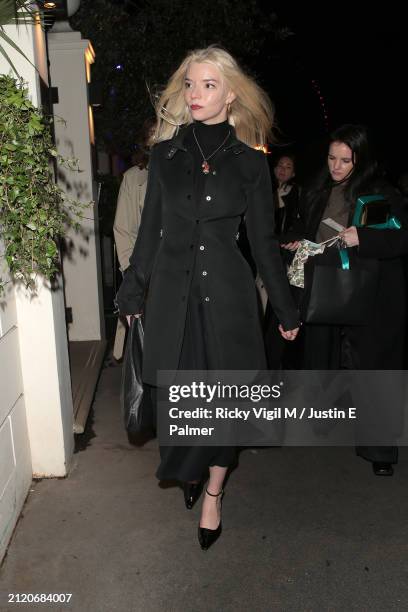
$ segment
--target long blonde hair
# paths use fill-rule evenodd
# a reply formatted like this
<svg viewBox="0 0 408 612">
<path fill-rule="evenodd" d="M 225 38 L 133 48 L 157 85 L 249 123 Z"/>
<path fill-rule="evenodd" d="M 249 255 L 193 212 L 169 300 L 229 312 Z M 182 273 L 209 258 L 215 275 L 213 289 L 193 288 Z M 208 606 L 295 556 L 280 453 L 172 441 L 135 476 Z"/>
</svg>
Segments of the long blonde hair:
<svg viewBox="0 0 408 612">
<path fill-rule="evenodd" d="M 213 45 L 206 48 L 192 51 L 188 54 L 179 67 L 170 78 L 156 105 L 157 126 L 153 139 L 154 143 L 172 138 L 177 132 L 180 126 L 192 123 L 193 120 L 184 98 L 185 78 L 189 66 L 192 62 L 213 64 L 218 68 L 226 84 L 234 93 L 236 97 L 229 107 L 228 118 L 229 123 L 235 127 L 237 138 L 252 147 L 266 144 L 267 140 L 272 140 L 272 129 L 274 112 L 271 101 L 266 93 L 252 78 L 245 74 L 236 61 L 227 51 Z"/>
</svg>

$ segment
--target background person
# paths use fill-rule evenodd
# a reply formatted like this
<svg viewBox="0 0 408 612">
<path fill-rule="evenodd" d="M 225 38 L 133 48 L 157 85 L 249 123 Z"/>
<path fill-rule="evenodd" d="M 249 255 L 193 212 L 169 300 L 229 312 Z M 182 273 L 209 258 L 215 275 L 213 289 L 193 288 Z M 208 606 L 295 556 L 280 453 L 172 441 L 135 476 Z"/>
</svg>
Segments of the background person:
<svg viewBox="0 0 408 612">
<path fill-rule="evenodd" d="M 295 157 L 291 154 L 282 154 L 276 161 L 273 172 L 274 174 L 274 200 L 276 213 L 275 218 L 276 221 L 275 230 L 278 235 L 285 234 L 291 231 L 298 217 L 299 199 L 299 188 L 295 179 L 296 174 L 295 169 Z"/>
<path fill-rule="evenodd" d="M 153 135 L 156 123 L 156 118 L 150 118 L 144 122 L 138 139 L 137 148 L 132 157 L 134 165 L 124 173 L 119 193 L 113 229 L 117 255 L 122 273 L 129 267 L 129 259 L 132 253 L 139 229 L 146 191 L 150 148 L 150 142 Z M 119 317 L 118 320 L 113 351 L 113 356 L 118 360 L 122 358 L 126 328 L 124 324 Z"/>
<path fill-rule="evenodd" d="M 295 158 L 293 154 L 283 153 L 276 159 L 273 171 L 273 201 L 275 209 L 275 230 L 281 240 L 285 240 L 284 235 L 291 233 L 298 222 L 299 216 L 299 201 L 300 189 L 295 180 L 296 174 Z M 271 370 L 280 369 L 296 369 L 301 367 L 301 347 L 302 336 L 301 332 L 293 343 L 287 344 L 283 339 L 278 329 L 279 321 L 267 297 L 262 280 L 258 277 L 257 282 L 265 312 L 264 319 L 264 337 L 268 366 Z M 288 250 L 281 250 L 284 266 L 290 265 L 293 255 Z M 291 287 L 292 293 L 296 303 L 298 299 L 297 288 Z"/>
<path fill-rule="evenodd" d="M 379 268 L 379 280 L 377 293 L 367 325 L 355 326 L 321 325 L 305 325 L 304 369 L 328 370 L 345 368 L 359 370 L 397 370 L 403 368 L 406 315 L 406 290 L 402 257 L 408 250 L 408 214 L 405 200 L 379 173 L 371 152 L 365 126 L 347 124 L 334 131 L 330 137 L 327 163 L 315 185 L 305 192 L 303 207 L 305 224 L 302 237 L 319 243 L 338 233 L 321 221 L 329 217 L 347 229 L 340 233 L 345 243 L 357 258 L 377 260 Z M 390 204 L 390 214 L 395 215 L 402 225 L 400 230 L 350 226 L 358 196 L 375 194 L 384 195 Z M 356 448 L 359 455 L 372 462 L 375 475 L 393 475 L 392 464 L 397 462 L 397 448 L 393 446 L 369 446 Z M 293 251 L 297 248 L 299 242 L 293 241 L 286 244 L 286 248 Z"/>
</svg>

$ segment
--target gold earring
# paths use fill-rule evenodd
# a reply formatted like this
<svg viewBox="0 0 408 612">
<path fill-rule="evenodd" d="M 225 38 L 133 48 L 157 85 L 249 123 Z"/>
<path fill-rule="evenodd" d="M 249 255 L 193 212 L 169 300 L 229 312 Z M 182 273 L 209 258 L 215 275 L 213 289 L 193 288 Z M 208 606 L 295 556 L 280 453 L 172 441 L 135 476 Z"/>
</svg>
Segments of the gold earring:
<svg viewBox="0 0 408 612">
<path fill-rule="evenodd" d="M 231 104 L 229 101 L 227 104 L 227 114 L 230 114 L 231 110 Z"/>
</svg>

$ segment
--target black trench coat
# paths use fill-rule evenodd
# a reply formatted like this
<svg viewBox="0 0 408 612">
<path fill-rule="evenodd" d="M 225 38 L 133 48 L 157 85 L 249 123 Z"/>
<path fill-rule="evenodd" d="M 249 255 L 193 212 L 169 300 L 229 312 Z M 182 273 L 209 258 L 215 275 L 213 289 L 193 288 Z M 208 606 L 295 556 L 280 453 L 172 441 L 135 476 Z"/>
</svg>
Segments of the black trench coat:
<svg viewBox="0 0 408 612">
<path fill-rule="evenodd" d="M 248 237 L 254 259 L 278 318 L 286 330 L 298 327 L 298 316 L 291 295 L 274 230 L 274 211 L 269 168 L 264 154 L 238 141 L 233 132 L 227 144 L 213 160 L 213 169 L 207 176 L 201 203 L 193 200 L 193 155 L 186 149 L 185 138 L 192 126 L 186 126 L 174 139 L 160 143 L 153 148 L 150 162 L 147 191 L 140 229 L 130 263 L 117 296 L 118 309 L 122 315 L 146 312 L 143 380 L 156 386 L 156 370 L 178 370 L 185 325 L 188 298 L 194 269 L 200 274 L 203 307 L 208 309 L 218 350 L 219 369 L 266 369 L 266 363 L 255 284 L 251 269 L 237 246 L 237 234 L 241 219 L 245 216 Z"/>
</svg>

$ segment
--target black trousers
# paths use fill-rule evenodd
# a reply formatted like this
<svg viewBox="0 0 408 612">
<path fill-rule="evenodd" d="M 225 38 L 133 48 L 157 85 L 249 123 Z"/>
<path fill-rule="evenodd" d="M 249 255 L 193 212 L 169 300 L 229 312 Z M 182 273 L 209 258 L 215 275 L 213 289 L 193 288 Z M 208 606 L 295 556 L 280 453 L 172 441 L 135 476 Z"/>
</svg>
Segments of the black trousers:
<svg viewBox="0 0 408 612">
<path fill-rule="evenodd" d="M 355 358 L 347 334 L 347 328 L 343 328 L 338 326 L 316 325 L 305 325 L 303 369 L 317 370 L 340 369 L 355 369 Z M 373 462 L 398 463 L 398 448 L 395 446 L 356 446 L 356 454 L 361 457 L 369 461 Z"/>
</svg>

